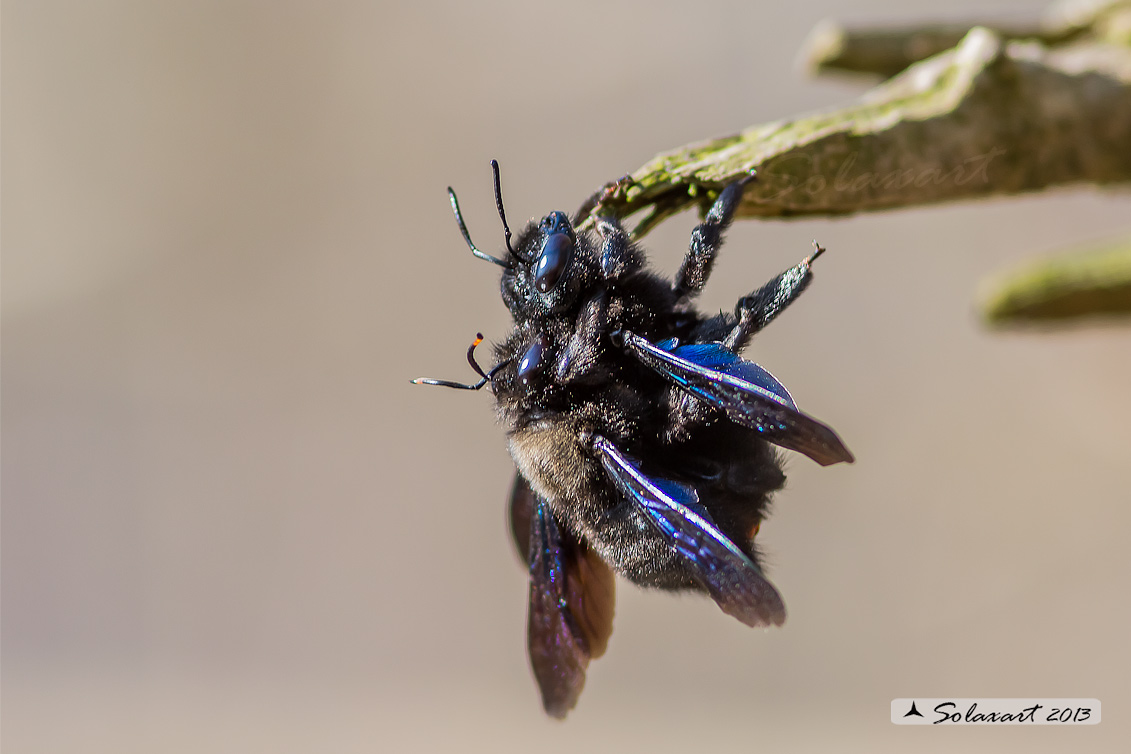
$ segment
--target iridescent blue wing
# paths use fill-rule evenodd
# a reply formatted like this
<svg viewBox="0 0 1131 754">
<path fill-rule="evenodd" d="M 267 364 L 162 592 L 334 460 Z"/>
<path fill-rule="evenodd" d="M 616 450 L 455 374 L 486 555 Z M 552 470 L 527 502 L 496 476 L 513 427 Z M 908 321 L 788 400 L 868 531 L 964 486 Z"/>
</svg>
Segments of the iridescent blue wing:
<svg viewBox="0 0 1131 754">
<path fill-rule="evenodd" d="M 698 344 L 666 350 L 631 332 L 623 331 L 624 347 L 637 359 L 692 395 L 724 411 L 731 420 L 754 430 L 768 442 L 802 453 L 822 465 L 853 461 L 854 457 L 832 429 L 798 410 L 788 392 L 765 370 L 732 354 L 732 362 L 722 352 L 727 350 L 719 344 Z"/>
<path fill-rule="evenodd" d="M 623 453 L 607 438 L 595 436 L 592 444 L 607 473 L 625 497 L 639 506 L 647 519 L 687 562 L 694 577 L 708 592 L 723 611 L 750 626 L 780 625 L 785 620 L 785 609 L 780 596 L 755 563 L 721 532 L 701 505 L 693 488 L 668 480 L 648 477 L 642 473 L 637 463 Z"/>
<path fill-rule="evenodd" d="M 516 518 L 514 507 L 529 501 L 530 538 L 529 545 L 530 578 L 528 624 L 528 650 L 533 671 L 541 692 L 545 712 L 554 717 L 561 719 L 575 706 L 585 682 L 585 673 L 590 659 L 603 655 L 612 628 L 615 594 L 614 576 L 607 565 L 585 545 L 560 528 L 547 503 L 531 491 L 519 476 L 512 497 L 512 521 Z"/>
<path fill-rule="evenodd" d="M 796 405 L 790 393 L 772 374 L 756 363 L 744 360 L 721 343 L 690 344 L 677 346 L 673 339 L 654 344 L 659 348 L 677 357 L 709 369 L 713 369 L 744 380 L 760 387 L 778 397 L 790 407 L 796 410 Z"/>
</svg>

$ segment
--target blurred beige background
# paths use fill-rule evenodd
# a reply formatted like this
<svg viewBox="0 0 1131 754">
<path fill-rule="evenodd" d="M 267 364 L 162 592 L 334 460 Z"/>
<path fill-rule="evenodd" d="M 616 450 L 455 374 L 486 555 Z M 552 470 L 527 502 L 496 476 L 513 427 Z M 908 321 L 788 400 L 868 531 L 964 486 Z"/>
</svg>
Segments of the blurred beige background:
<svg viewBox="0 0 1131 754">
<path fill-rule="evenodd" d="M 808 31 L 824 15 L 859 21 L 1031 17 L 1041 0 L 926 2 L 474 3 L 24 2 L 3 3 L 3 751 L 13 752 L 665 751 L 1117 751 L 1129 740 L 1131 329 L 1099 325 L 1064 333 L 986 334 L 975 322 L 971 298 L 980 277 L 1016 259 L 1127 230 L 1129 195 L 1085 190 L 829 221 L 740 223 L 734 230 L 703 304 L 721 308 L 805 254 L 814 236 L 829 247 L 810 292 L 747 351 L 781 378 L 807 410 L 838 428 L 860 461 L 824 470 L 798 456 L 762 539 L 791 614 L 783 630 L 751 632 L 703 599 L 644 593 L 621 583 L 615 634 L 567 724 L 544 720 L 524 656 L 526 580 L 504 530 L 504 500 L 513 471 L 486 396 L 410 386 L 411 376 L 471 378 L 462 354 L 477 329 L 496 339 L 507 331 L 494 268 L 473 259 L 459 237 L 443 189 L 459 190 L 473 237 L 487 250 L 501 246 L 487 160 L 499 158 L 512 221 L 575 205 L 590 191 L 668 147 L 853 99 L 865 87 L 853 82 L 804 80 L 791 62 Z M 890 698 L 909 696 L 1099 697 L 1103 724 L 1071 729 L 900 729 L 888 722 Z M 695 218 L 684 214 L 649 237 L 657 266 L 675 269 Z"/>
</svg>

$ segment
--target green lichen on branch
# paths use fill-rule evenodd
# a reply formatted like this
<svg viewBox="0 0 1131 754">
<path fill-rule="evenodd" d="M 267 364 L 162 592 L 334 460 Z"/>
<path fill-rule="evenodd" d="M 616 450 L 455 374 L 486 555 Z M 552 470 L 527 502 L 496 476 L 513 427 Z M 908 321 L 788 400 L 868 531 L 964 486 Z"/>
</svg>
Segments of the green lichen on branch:
<svg viewBox="0 0 1131 754">
<path fill-rule="evenodd" d="M 1007 42 L 989 29 L 975 28 L 965 35 L 956 48 L 919 62 L 866 94 L 857 104 L 842 109 L 751 127 L 735 135 L 696 143 L 659 155 L 605 195 L 595 211 L 622 218 L 647 210 L 634 231 L 638 237 L 668 216 L 695 205 L 705 208 L 724 186 L 755 170 L 759 179 L 748 188 L 737 217 L 829 216 L 1025 192 L 1075 183 L 1116 184 L 1131 182 L 1131 48 L 1092 42 L 1049 49 L 1036 42 Z"/>
<path fill-rule="evenodd" d="M 980 298 L 982 315 L 987 323 L 995 326 L 1010 325 L 1051 324 L 1088 317 L 1126 316 L 1131 314 L 1131 238 L 1103 246 L 1059 255 L 1048 259 L 1032 261 L 1001 275 L 985 284 Z"/>
</svg>

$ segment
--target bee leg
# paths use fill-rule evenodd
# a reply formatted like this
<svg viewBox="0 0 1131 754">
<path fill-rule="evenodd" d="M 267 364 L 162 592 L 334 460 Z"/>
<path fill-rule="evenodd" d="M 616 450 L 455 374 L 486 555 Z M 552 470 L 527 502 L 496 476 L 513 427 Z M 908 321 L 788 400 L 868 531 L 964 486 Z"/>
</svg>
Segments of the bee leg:
<svg viewBox="0 0 1131 754">
<path fill-rule="evenodd" d="M 642 256 L 636 248 L 631 245 L 628 235 L 616 221 L 610 218 L 598 217 L 595 221 L 595 229 L 602 241 L 599 257 L 603 277 L 607 282 L 615 283 L 629 273 L 638 270 L 643 264 Z"/>
<path fill-rule="evenodd" d="M 693 229 L 688 252 L 675 278 L 673 289 L 678 299 L 685 300 L 694 297 L 702 290 L 710 274 L 718 250 L 721 246 L 722 234 L 730 225 L 741 201 L 745 186 L 754 177 L 752 175 L 747 178 L 728 185 L 721 193 L 707 214 L 703 222 Z"/>
<path fill-rule="evenodd" d="M 591 213 L 606 201 L 612 198 L 618 190 L 625 189 L 633 184 L 633 178 L 627 174 L 618 179 L 607 183 L 587 198 L 575 213 L 570 223 L 575 227 L 579 225 L 587 219 Z"/>
<path fill-rule="evenodd" d="M 796 265 L 780 274 L 757 290 L 739 300 L 734 308 L 737 322 L 723 340 L 723 344 L 736 353 L 745 346 L 751 336 L 762 329 L 774 319 L 806 289 L 812 280 L 811 263 L 825 250 L 814 241 L 814 252 Z"/>
<path fill-rule="evenodd" d="M 602 339 L 605 328 L 607 300 L 603 290 L 588 301 L 579 314 L 572 336 L 558 359 L 556 371 L 556 380 L 560 385 L 576 381 L 590 374 L 598 364 L 602 351 Z"/>
</svg>

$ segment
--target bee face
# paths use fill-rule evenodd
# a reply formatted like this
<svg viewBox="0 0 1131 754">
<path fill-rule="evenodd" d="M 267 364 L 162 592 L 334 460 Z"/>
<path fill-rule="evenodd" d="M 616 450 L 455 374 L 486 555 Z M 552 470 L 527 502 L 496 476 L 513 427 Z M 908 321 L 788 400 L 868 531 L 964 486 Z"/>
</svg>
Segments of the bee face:
<svg viewBox="0 0 1131 754">
<path fill-rule="evenodd" d="M 578 237 L 564 212 L 556 211 L 546 215 L 540 222 L 530 224 L 520 233 L 512 267 L 504 270 L 501 283 L 501 292 L 504 303 L 516 319 L 560 316 L 571 310 L 578 302 L 580 293 L 592 283 L 596 269 L 592 244 L 587 236 Z"/>
<path fill-rule="evenodd" d="M 507 339 L 497 346 L 495 352 L 497 362 L 509 364 L 491 381 L 491 388 L 496 400 L 496 408 L 504 426 L 513 429 L 569 409 L 572 395 L 569 385 L 564 384 L 559 374 L 559 365 L 567 347 L 568 328 L 565 321 L 542 317 L 527 322 L 525 326 L 514 330 Z"/>
<path fill-rule="evenodd" d="M 516 365 L 516 381 L 521 388 L 530 389 L 545 380 L 545 370 L 552 357 L 550 351 L 551 345 L 549 337 L 544 333 L 537 336 L 523 354 Z"/>
<path fill-rule="evenodd" d="M 542 412 L 550 408 L 553 396 L 557 391 L 553 378 L 553 365 L 559 351 L 551 333 L 544 331 L 515 331 L 507 340 L 497 348 L 496 355 L 505 354 L 500 360 L 509 359 L 510 365 L 491 383 L 499 409 L 509 409 L 509 415 L 520 417 L 533 412 Z M 517 426 L 517 421 L 505 421 L 506 426 Z"/>
</svg>

